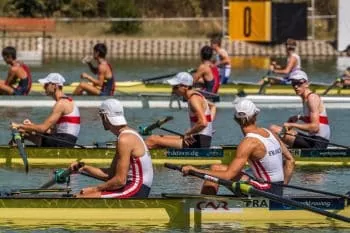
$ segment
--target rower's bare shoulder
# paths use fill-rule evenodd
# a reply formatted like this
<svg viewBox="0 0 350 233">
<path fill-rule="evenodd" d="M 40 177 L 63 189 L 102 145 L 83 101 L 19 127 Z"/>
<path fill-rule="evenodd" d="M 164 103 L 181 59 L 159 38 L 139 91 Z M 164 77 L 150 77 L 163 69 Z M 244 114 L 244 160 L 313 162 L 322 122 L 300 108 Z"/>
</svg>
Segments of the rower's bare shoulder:
<svg viewBox="0 0 350 233">
<path fill-rule="evenodd" d="M 261 143 L 257 138 L 249 137 L 244 137 L 246 138 L 242 139 L 241 144 L 240 142 L 239 147 L 250 148 L 254 149 L 255 148 L 260 145 L 261 145 Z"/>
</svg>

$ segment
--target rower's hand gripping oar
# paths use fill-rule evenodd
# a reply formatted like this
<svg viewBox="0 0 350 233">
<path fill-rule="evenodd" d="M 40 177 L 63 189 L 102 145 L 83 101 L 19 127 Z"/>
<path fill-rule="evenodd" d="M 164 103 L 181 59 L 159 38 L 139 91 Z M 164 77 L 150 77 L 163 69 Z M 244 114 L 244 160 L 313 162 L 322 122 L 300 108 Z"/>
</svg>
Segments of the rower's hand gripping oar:
<svg viewBox="0 0 350 233">
<path fill-rule="evenodd" d="M 11 129 L 13 139 L 16 143 L 17 147 L 19 151 L 19 153 L 22 158 L 25 168 L 26 173 L 28 173 L 29 169 L 29 166 L 27 153 L 26 153 L 24 144 L 22 143 L 22 139 L 21 135 L 17 129 L 13 127 Z"/>
<path fill-rule="evenodd" d="M 73 170 L 69 168 L 65 169 L 56 169 L 54 172 L 54 177 L 50 180 L 41 186 L 40 185 L 40 189 L 46 189 L 57 183 L 61 183 L 60 184 L 67 182 L 68 178 L 75 170 Z M 85 165 L 83 162 L 79 162 L 78 165 L 77 170 Z"/>
<path fill-rule="evenodd" d="M 190 175 L 225 186 L 230 188 L 230 190 L 235 190 L 239 189 L 239 191 L 245 194 L 250 194 L 260 196 L 280 203 L 288 205 L 292 207 L 300 208 L 306 210 L 331 218 L 350 223 L 350 218 L 334 213 L 312 206 L 290 199 L 279 196 L 274 194 L 259 190 L 248 184 L 239 182 L 233 182 L 229 180 L 223 179 L 203 173 L 191 170 L 190 169 L 189 174 Z M 164 166 L 168 168 L 180 171 L 183 169 L 179 166 L 172 164 L 165 163 Z"/>
<path fill-rule="evenodd" d="M 268 85 L 270 82 L 269 77 L 272 73 L 272 72 L 270 69 L 268 72 L 267 70 L 266 76 L 265 74 L 262 78 L 263 82 L 260 87 L 258 93 L 259 94 L 263 94 L 264 90 L 267 84 Z"/>
</svg>

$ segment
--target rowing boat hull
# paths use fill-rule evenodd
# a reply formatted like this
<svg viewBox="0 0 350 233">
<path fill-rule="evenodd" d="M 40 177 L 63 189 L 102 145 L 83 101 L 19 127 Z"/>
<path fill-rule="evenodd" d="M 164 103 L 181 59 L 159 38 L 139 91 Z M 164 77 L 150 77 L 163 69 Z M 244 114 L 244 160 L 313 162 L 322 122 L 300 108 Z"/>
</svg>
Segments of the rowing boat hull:
<svg viewBox="0 0 350 233">
<path fill-rule="evenodd" d="M 145 84 L 140 81 L 125 81 L 123 82 L 116 82 L 116 93 L 129 93 L 127 94 L 136 93 L 171 93 L 171 88 L 168 84 L 164 83 L 151 83 Z M 234 83 L 222 85 L 219 90 L 219 94 L 236 94 L 241 92 L 245 92 L 247 94 L 256 94 L 259 92 L 260 86 L 254 83 Z M 264 90 L 264 94 L 275 95 L 273 94 L 286 95 L 290 95 L 295 94 L 293 88 L 289 85 L 273 85 L 271 86 L 267 86 Z M 316 93 L 321 94 L 327 89 L 330 84 L 321 84 L 311 83 L 310 86 L 311 90 Z M 329 91 L 327 95 L 350 95 L 350 89 L 334 88 Z M 31 95 L 35 95 L 35 93 L 44 92 L 41 83 L 32 83 Z M 64 89 L 65 93 L 71 94 L 79 84 L 76 82 L 65 86 Z"/>
<path fill-rule="evenodd" d="M 104 166 L 109 165 L 115 153 L 115 148 L 52 148 L 28 147 L 26 147 L 29 163 L 31 167 L 65 167 L 74 160 L 81 159 L 87 163 L 99 166 Z M 165 163 L 184 164 L 203 165 L 216 164 L 221 163 L 226 164 L 230 163 L 236 154 L 236 147 L 232 146 L 225 146 L 208 149 L 159 149 L 151 150 L 152 158 L 152 162 L 157 165 L 161 165 Z M 317 150 L 297 149 L 291 150 L 299 166 L 350 166 L 350 150 L 335 148 L 324 150 Z M 0 166 L 15 167 L 23 167 L 23 162 L 16 147 L 0 146 Z"/>
<path fill-rule="evenodd" d="M 299 209 L 292 208 L 263 198 L 229 198 L 225 197 L 219 198 L 182 195 L 170 195 L 165 198 L 131 199 L 91 199 L 57 198 L 24 197 L 10 198 L 0 198 L 0 221 L 3 225 L 18 226 L 22 225 L 31 226 L 49 227 L 53 224 L 73 227 L 86 226 L 125 226 L 145 225 L 152 226 L 159 225 L 175 227 L 199 227 L 206 223 L 235 224 L 239 226 L 249 226 L 267 227 L 271 224 L 294 226 L 308 225 L 312 223 L 312 226 L 326 226 L 331 223 L 337 226 L 350 226 L 338 221 L 328 221 L 326 217 Z M 324 197 L 299 197 L 294 199 L 330 211 L 335 211 L 339 214 L 350 217 L 350 211 L 346 201 L 339 198 L 329 198 Z"/>
</svg>

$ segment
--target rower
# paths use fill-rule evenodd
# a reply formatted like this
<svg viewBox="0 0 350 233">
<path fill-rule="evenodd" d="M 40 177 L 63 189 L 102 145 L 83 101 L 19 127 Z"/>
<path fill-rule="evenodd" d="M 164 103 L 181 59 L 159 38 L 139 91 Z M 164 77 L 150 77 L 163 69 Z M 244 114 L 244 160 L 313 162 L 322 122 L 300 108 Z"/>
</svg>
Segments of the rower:
<svg viewBox="0 0 350 233">
<path fill-rule="evenodd" d="M 81 167 L 79 162 L 73 162 L 70 166 L 71 169 L 90 174 L 92 176 L 107 179 L 105 183 L 92 187 L 88 187 L 81 190 L 77 197 L 112 198 L 133 198 L 131 197 L 143 198 L 148 197 L 153 180 L 153 168 L 150 153 L 145 143 L 140 135 L 133 129 L 128 126 L 125 118 L 122 104 L 117 99 L 108 99 L 103 101 L 99 109 L 99 115 L 105 130 L 108 130 L 117 136 L 116 149 L 115 155 L 108 169 L 102 169 L 91 166 L 85 164 Z"/>
<path fill-rule="evenodd" d="M 341 77 L 342 78 L 337 78 L 336 81 L 337 86 L 342 87 L 346 87 L 350 86 L 350 67 L 346 67 L 348 68 L 346 69 Z"/>
<path fill-rule="evenodd" d="M 297 45 L 295 40 L 293 39 L 288 39 L 285 44 L 286 52 L 288 57 L 287 60 L 287 65 L 282 69 L 280 65 L 279 65 L 274 61 L 272 62 L 270 67 L 270 71 L 273 72 L 278 75 L 282 75 L 284 77 L 277 77 L 269 78 L 265 78 L 259 81 L 260 86 L 266 82 L 267 82 L 271 84 L 290 84 L 290 80 L 288 79 L 291 72 L 302 69 L 301 68 L 301 61 L 300 56 L 296 53 L 296 49 Z"/>
<path fill-rule="evenodd" d="M 282 184 L 288 184 L 291 178 L 295 164 L 294 158 L 286 147 L 277 136 L 268 130 L 260 127 L 256 123 L 257 117 L 260 111 L 253 102 L 247 99 L 241 99 L 234 107 L 234 119 L 239 125 L 245 137 L 238 145 L 236 155 L 229 165 L 212 165 L 210 170 L 197 169 L 191 166 L 184 166 L 182 169 L 183 174 L 187 175 L 190 170 L 197 171 L 224 179 L 243 180 L 249 179 L 240 173 L 248 161 L 256 180 L 249 180 L 250 183 L 257 188 L 279 195 L 283 195 L 283 188 L 279 185 L 271 185 L 270 182 L 276 182 Z M 216 195 L 218 190 L 218 184 L 206 181 L 203 185 L 201 193 L 203 194 Z M 263 181 L 265 182 L 257 182 L 257 180 Z"/>
<path fill-rule="evenodd" d="M 231 74 L 231 60 L 229 56 L 227 51 L 223 48 L 222 49 L 221 44 L 222 42 L 221 37 L 215 37 L 211 39 L 211 46 L 214 50 L 216 53 L 216 61 L 215 65 L 219 68 L 220 80 L 220 84 L 227 84 Z"/>
<path fill-rule="evenodd" d="M 98 65 L 96 68 L 92 63 L 92 59 L 87 57 L 83 59 L 83 62 L 87 64 L 92 72 L 97 75 L 97 79 L 94 78 L 86 73 L 82 73 L 81 76 L 82 81 L 80 83 L 78 87 L 74 90 L 73 95 L 82 95 L 84 91 L 91 95 L 106 96 L 113 96 L 115 87 L 115 81 L 111 65 L 110 65 L 106 59 L 107 51 L 107 47 L 103 43 L 99 43 L 94 46 L 93 51 L 93 58 L 97 61 Z M 83 81 L 84 79 L 90 82 L 90 84 Z"/>
<path fill-rule="evenodd" d="M 298 70 L 291 73 L 290 78 L 292 82 L 292 85 L 297 95 L 301 97 L 303 106 L 303 115 L 298 114 L 290 117 L 283 125 L 283 127 L 275 125 L 269 126 L 272 131 L 281 135 L 283 141 L 292 148 L 306 148 L 325 149 L 328 145 L 330 137 L 330 127 L 325 105 L 323 101 L 318 94 L 314 93 L 310 90 L 307 74 L 304 71 Z M 281 133 L 284 126 L 286 133 Z"/>
<path fill-rule="evenodd" d="M 167 81 L 172 87 L 174 93 L 184 98 L 188 103 L 188 108 L 191 127 L 185 132 L 184 136 L 170 135 L 152 135 L 146 139 L 147 146 L 152 149 L 157 148 L 210 148 L 213 134 L 213 120 L 215 119 L 216 111 L 216 106 L 210 102 L 201 94 L 199 92 L 192 89 L 193 81 L 191 74 L 184 72 L 180 72 L 173 78 Z"/>
<path fill-rule="evenodd" d="M 8 46 L 2 50 L 2 55 L 3 59 L 9 66 L 8 72 L 6 80 L 0 80 L 0 92 L 4 93 L 8 95 L 28 95 L 30 91 L 32 82 L 31 71 L 30 73 L 29 67 L 22 62 L 17 60 L 16 48 Z"/>
<path fill-rule="evenodd" d="M 194 86 L 198 85 L 202 86 L 204 91 L 212 93 L 217 93 L 220 85 L 220 80 L 218 68 L 212 63 L 213 51 L 213 49 L 209 46 L 204 46 L 201 50 L 201 63 L 197 69 L 196 73 L 193 74 L 194 84 Z"/>
<path fill-rule="evenodd" d="M 74 147 L 78 137 L 80 129 L 80 112 L 73 99 L 65 95 L 63 91 L 63 85 L 65 81 L 64 77 L 58 73 L 51 73 L 46 77 L 37 81 L 45 86 L 44 87 L 47 96 L 51 96 L 56 102 L 50 114 L 43 123 L 35 124 L 29 119 L 24 120 L 22 124 L 12 123 L 12 127 L 16 128 L 21 132 L 26 133 L 25 139 L 32 141 L 36 145 L 44 147 Z"/>
</svg>

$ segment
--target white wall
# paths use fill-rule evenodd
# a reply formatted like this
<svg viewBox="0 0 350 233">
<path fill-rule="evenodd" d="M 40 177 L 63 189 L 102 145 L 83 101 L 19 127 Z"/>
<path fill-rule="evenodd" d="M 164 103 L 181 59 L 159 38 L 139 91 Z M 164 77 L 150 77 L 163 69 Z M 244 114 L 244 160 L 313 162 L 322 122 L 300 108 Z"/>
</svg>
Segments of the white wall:
<svg viewBox="0 0 350 233">
<path fill-rule="evenodd" d="M 341 51 L 345 50 L 348 45 L 350 45 L 350 0 L 339 0 L 338 7 L 338 51 Z"/>
</svg>

